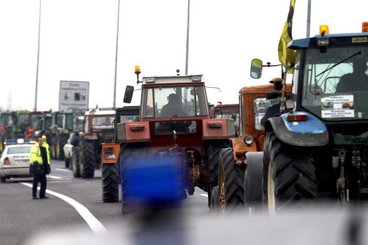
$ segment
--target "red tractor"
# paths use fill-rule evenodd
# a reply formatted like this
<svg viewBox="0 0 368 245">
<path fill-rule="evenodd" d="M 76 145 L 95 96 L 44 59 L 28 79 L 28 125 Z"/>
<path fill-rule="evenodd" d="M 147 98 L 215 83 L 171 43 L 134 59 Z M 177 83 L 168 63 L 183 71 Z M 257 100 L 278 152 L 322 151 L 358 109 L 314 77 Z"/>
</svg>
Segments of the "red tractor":
<svg viewBox="0 0 368 245">
<path fill-rule="evenodd" d="M 131 122 L 120 122 L 117 126 L 118 139 L 120 143 L 119 164 L 119 169 L 121 181 L 123 213 L 127 206 L 127 187 L 124 173 L 128 163 L 141 164 L 142 160 L 148 162 L 166 157 L 177 159 L 177 163 L 186 182 L 182 192 L 186 198 L 187 193 L 192 196 L 196 186 L 208 192 L 210 197 L 211 190 L 217 183 L 217 160 L 220 149 L 230 145 L 229 138 L 235 135 L 234 120 L 224 118 L 210 118 L 207 97 L 202 75 L 185 76 L 144 77 L 142 81 L 140 113 L 138 120 Z M 134 88 L 127 85 L 124 102 L 130 103 Z"/>
</svg>

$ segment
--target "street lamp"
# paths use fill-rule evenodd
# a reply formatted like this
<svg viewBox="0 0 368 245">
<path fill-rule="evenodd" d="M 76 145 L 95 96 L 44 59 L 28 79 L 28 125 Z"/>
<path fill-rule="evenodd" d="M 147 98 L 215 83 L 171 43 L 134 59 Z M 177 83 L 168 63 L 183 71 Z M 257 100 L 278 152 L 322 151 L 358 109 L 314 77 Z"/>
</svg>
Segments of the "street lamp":
<svg viewBox="0 0 368 245">
<path fill-rule="evenodd" d="M 113 107 L 115 110 L 116 106 L 116 95 L 117 71 L 118 52 L 118 46 L 119 32 L 119 28 L 120 10 L 120 0 L 118 0 L 118 5 L 117 20 L 117 24 L 116 39 L 116 43 L 115 60 L 115 66 L 114 83 L 113 100 Z"/>
<path fill-rule="evenodd" d="M 188 75 L 188 65 L 189 49 L 189 32 L 190 16 L 190 0 L 188 0 L 187 15 L 187 29 L 186 46 L 186 54 L 185 71 L 185 75 Z"/>
<path fill-rule="evenodd" d="M 38 42 L 37 57 L 36 74 L 35 91 L 34 112 L 35 111 L 37 111 L 37 106 L 38 88 L 38 82 L 39 64 L 40 46 L 40 40 L 41 22 L 41 4 L 42 0 L 39 0 L 39 15 L 38 32 Z"/>
</svg>

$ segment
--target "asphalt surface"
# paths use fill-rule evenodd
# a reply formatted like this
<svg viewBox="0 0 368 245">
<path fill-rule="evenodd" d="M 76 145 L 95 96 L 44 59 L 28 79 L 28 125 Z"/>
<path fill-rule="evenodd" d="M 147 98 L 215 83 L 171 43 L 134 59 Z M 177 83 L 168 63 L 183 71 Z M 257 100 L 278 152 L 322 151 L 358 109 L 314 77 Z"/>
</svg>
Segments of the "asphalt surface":
<svg viewBox="0 0 368 245">
<path fill-rule="evenodd" d="M 193 196 L 189 196 L 183 203 L 181 208 L 169 210 L 151 216 L 133 215 L 124 217 L 121 213 L 121 203 L 102 203 L 101 170 L 96 170 L 95 178 L 89 180 L 72 177 L 71 171 L 63 167 L 64 163 L 60 161 L 53 161 L 52 172 L 48 179 L 48 193 L 49 199 L 41 200 L 33 200 L 31 193 L 31 179 L 15 179 L 0 185 L 0 245 L 76 245 L 87 244 L 91 245 L 112 244 L 147 244 L 151 245 L 176 244 L 220 244 L 295 245 L 314 244 L 312 245 L 344 244 L 359 245 L 368 244 L 368 218 L 367 205 L 350 205 L 343 207 L 335 204 L 331 204 L 318 207 L 314 206 L 303 206 L 271 216 L 262 211 L 252 213 L 245 209 L 229 214 L 212 214 L 208 211 L 206 194 L 198 188 Z"/>
<path fill-rule="evenodd" d="M 73 178 L 71 170 L 65 169 L 63 161 L 52 161 L 52 172 L 48 178 L 47 193 L 48 199 L 33 200 L 31 192 L 32 178 L 18 179 L 12 179 L 4 183 L 0 184 L 0 245 L 9 245 L 28 244 L 29 240 L 36 236 L 50 234 L 56 232 L 65 232 L 72 237 L 79 234 L 92 234 L 116 229 L 116 226 L 123 225 L 127 220 L 126 216 L 122 216 L 121 209 L 121 203 L 102 203 L 102 194 L 101 171 L 96 170 L 94 179 L 87 179 Z M 184 201 L 182 209 L 187 213 L 196 216 L 200 215 L 209 216 L 206 193 L 197 188 L 195 194 Z"/>
</svg>

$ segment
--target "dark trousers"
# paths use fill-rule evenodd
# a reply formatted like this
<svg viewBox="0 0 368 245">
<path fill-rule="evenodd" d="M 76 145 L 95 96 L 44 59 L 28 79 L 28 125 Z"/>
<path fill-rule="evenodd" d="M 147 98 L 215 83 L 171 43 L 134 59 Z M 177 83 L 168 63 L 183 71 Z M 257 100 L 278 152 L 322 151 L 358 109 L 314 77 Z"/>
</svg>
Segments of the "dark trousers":
<svg viewBox="0 0 368 245">
<path fill-rule="evenodd" d="M 33 177 L 33 182 L 32 193 L 33 197 L 37 197 L 37 191 L 38 183 L 40 183 L 40 197 L 45 197 L 45 193 L 47 184 L 46 175 L 45 173 L 41 174 L 34 174 Z"/>
</svg>

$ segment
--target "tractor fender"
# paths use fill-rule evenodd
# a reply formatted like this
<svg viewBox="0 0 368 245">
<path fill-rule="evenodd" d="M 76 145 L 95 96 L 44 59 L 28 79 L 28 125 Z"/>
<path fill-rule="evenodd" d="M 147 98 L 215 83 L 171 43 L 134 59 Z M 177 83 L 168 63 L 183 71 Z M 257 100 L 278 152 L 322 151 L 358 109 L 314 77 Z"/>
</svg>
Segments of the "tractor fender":
<svg viewBox="0 0 368 245">
<path fill-rule="evenodd" d="M 205 119 L 204 118 L 202 128 L 203 126 L 203 138 L 204 140 L 215 139 L 227 139 L 235 136 L 235 125 L 233 120 L 231 119 L 219 118 L 212 118 L 210 119 Z"/>
<path fill-rule="evenodd" d="M 117 126 L 117 130 L 118 140 L 119 140 L 123 143 L 127 143 L 146 142 L 150 142 L 150 131 L 149 122 L 147 121 L 139 121 L 135 122 L 128 122 L 118 123 Z"/>
<path fill-rule="evenodd" d="M 295 122 L 289 122 L 286 117 L 292 113 L 285 113 L 278 117 L 274 117 L 269 119 L 266 123 L 265 127 L 266 131 L 273 131 L 277 137 L 283 142 L 290 145 L 299 146 L 309 147 L 318 146 L 323 146 L 328 144 L 329 140 L 328 131 L 324 123 L 317 118 L 313 115 L 307 112 L 291 112 L 295 115 L 300 115 L 304 114 L 307 115 L 307 120 L 303 121 Z"/>
</svg>

